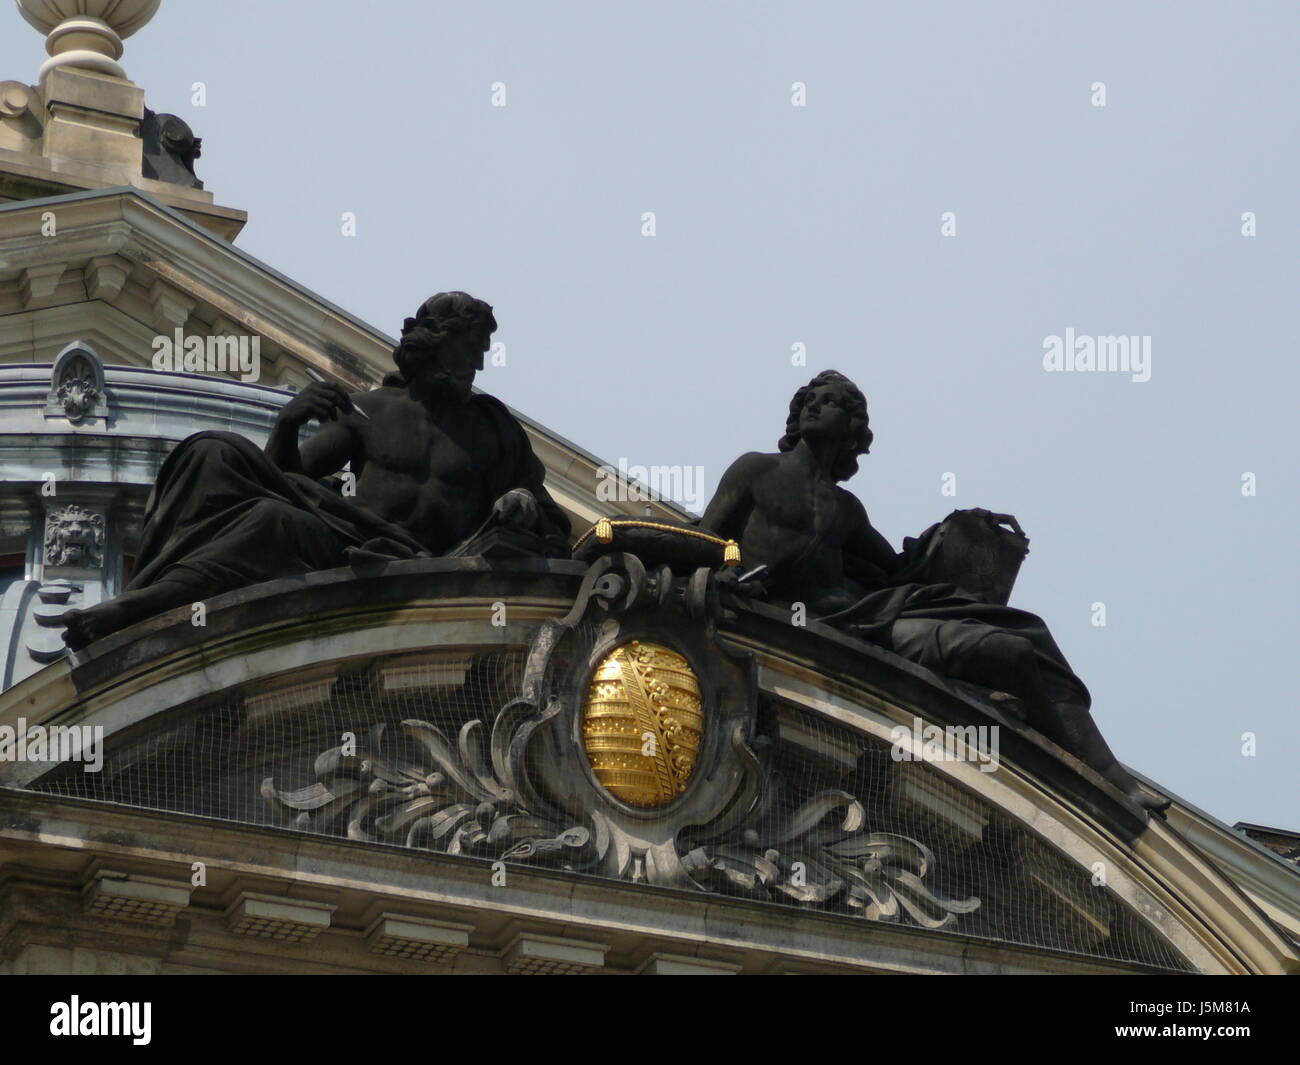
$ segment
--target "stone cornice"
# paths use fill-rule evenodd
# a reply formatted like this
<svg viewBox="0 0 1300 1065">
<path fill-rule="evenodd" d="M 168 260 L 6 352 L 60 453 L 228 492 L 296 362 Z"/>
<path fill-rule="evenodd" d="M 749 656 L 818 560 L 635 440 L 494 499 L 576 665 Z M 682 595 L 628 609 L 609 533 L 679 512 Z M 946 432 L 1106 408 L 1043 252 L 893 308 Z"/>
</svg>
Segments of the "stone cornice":
<svg viewBox="0 0 1300 1065">
<path fill-rule="evenodd" d="M 477 859 L 414 852 L 360 842 L 0 789 L 0 857 L 25 873 L 0 884 L 7 900 L 37 887 L 49 906 L 67 898 L 69 915 L 54 943 L 78 942 L 77 936 L 119 939 L 113 951 L 226 971 L 423 972 L 428 968 L 369 956 L 363 938 L 378 913 L 395 911 L 417 919 L 440 921 L 470 929 L 469 951 L 456 970 L 495 971 L 522 929 L 586 943 L 618 934 L 621 946 L 608 952 L 602 971 L 633 973 L 654 953 L 685 954 L 754 973 L 830 972 L 1014 974 L 1151 972 L 1141 966 L 909 927 L 895 927 L 813 912 L 793 912 L 763 904 L 525 867 L 512 868 L 506 887 L 492 887 Z M 93 925 L 76 917 L 83 886 L 98 868 L 109 867 L 168 881 L 188 880 L 195 859 L 204 860 L 209 884 L 193 892 L 186 913 L 195 929 L 179 942 L 169 931 L 123 922 Z M 224 934 L 229 899 L 250 893 L 332 909 L 329 929 L 306 944 L 273 944 Z M 41 927 L 15 927 L 21 919 L 11 902 L 0 930 L 0 959 L 25 943 L 45 941 Z"/>
<path fill-rule="evenodd" d="M 57 170 L 46 165 L 42 158 L 0 147 L 0 201 L 28 201 L 102 190 L 104 184 L 92 170 L 80 175 L 66 168 Z M 233 241 L 247 223 L 248 215 L 244 210 L 217 205 L 211 192 L 140 177 L 140 188 L 156 199 L 181 212 L 198 225 L 228 241 Z"/>
<path fill-rule="evenodd" d="M 1211 862 L 1229 874 L 1232 880 L 1250 896 L 1280 928 L 1300 944 L 1300 869 L 1194 806 L 1177 799 L 1169 812 L 1169 825 L 1191 843 Z"/>
</svg>

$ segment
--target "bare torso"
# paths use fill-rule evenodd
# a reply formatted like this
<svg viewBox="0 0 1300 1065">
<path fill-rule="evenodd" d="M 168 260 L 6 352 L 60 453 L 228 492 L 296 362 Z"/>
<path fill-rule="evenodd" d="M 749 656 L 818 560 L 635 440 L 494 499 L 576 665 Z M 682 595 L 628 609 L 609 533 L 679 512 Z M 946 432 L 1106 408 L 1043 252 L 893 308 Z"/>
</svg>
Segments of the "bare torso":
<svg viewBox="0 0 1300 1065">
<path fill-rule="evenodd" d="M 797 451 L 778 454 L 751 454 L 743 456 L 727 471 L 701 522 L 704 526 L 741 542 L 745 565 L 767 565 L 770 575 L 770 591 L 780 599 L 797 593 L 800 597 L 817 600 L 824 609 L 846 597 L 845 550 L 869 555 L 867 559 L 886 569 L 895 565 L 894 551 L 870 525 L 860 502 L 828 476 L 812 468 Z"/>
<path fill-rule="evenodd" d="M 336 472 L 347 462 L 356 478 L 355 502 L 381 517 L 399 525 L 437 554 L 473 533 L 491 510 L 488 473 L 503 459 L 502 446 L 489 415 L 474 400 L 462 403 L 448 396 L 428 406 L 413 399 L 405 388 L 383 388 L 350 397 L 366 415 L 342 412 L 301 447 L 303 471 L 314 478 Z"/>
</svg>

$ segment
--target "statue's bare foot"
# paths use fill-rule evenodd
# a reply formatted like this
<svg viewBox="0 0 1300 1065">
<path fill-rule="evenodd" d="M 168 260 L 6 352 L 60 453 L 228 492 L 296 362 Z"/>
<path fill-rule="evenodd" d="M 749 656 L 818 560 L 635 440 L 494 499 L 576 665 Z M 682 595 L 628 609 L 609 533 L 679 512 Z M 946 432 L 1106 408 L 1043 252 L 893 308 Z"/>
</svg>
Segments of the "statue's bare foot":
<svg viewBox="0 0 1300 1065">
<path fill-rule="evenodd" d="M 73 652 L 78 651 L 92 643 L 140 621 L 191 601 L 192 590 L 174 582 L 165 581 L 145 588 L 128 591 L 115 598 L 88 608 L 69 610 L 59 617 L 58 622 L 65 627 L 63 640 Z"/>
<path fill-rule="evenodd" d="M 123 619 L 123 612 L 115 599 L 90 608 L 65 611 L 58 619 L 58 623 L 64 627 L 63 639 L 71 651 L 75 652 L 129 624 L 131 619 Z"/>
<path fill-rule="evenodd" d="M 1020 697 L 1008 692 L 996 690 L 991 690 L 987 695 L 989 702 L 1008 713 L 1012 716 L 1022 721 L 1028 721 L 1028 708 Z"/>
<path fill-rule="evenodd" d="M 344 554 L 349 565 L 360 566 L 378 563 L 403 560 L 415 557 L 423 557 L 425 553 L 415 554 L 407 547 L 391 539 L 384 537 L 373 538 L 358 546 L 350 546 L 344 549 Z"/>
<path fill-rule="evenodd" d="M 1140 806 L 1159 816 L 1164 817 L 1173 800 L 1159 796 L 1153 796 L 1138 786 L 1128 792 L 1130 796 Z"/>
<path fill-rule="evenodd" d="M 1162 816 L 1172 803 L 1170 799 L 1152 795 L 1145 791 L 1134 777 L 1117 765 L 1113 770 L 1104 774 L 1106 778 L 1126 793 L 1133 802 L 1154 814 Z"/>
</svg>

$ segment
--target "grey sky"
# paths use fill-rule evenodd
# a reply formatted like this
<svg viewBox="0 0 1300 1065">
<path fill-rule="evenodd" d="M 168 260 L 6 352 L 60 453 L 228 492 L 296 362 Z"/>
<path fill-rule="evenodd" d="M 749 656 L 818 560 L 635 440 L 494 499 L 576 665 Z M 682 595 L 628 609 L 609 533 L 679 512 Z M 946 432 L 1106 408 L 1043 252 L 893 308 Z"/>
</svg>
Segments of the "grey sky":
<svg viewBox="0 0 1300 1065">
<path fill-rule="evenodd" d="M 153 108 L 182 114 L 205 140 L 198 171 L 219 201 L 251 212 L 240 247 L 389 333 L 432 291 L 463 287 L 495 304 L 508 365 L 484 373 L 482 387 L 610 462 L 703 465 L 707 493 L 739 452 L 774 448 L 792 390 L 822 367 L 844 370 L 867 392 L 877 443 L 851 486 L 895 547 L 959 505 L 1015 512 L 1033 541 L 1012 602 L 1042 614 L 1094 696 L 1094 714 L 1122 760 L 1219 816 L 1300 829 L 1299 736 L 1290 664 L 1297 659 L 1297 370 L 1299 10 L 1293 3 L 881 4 L 283 2 L 165 0 L 157 18 L 128 43 L 123 63 Z M 1043 339 L 1066 331 L 1152 336 L 1152 378 L 1043 371 Z M 10 10 L 0 23 L 0 78 L 33 79 L 43 57 L 40 38 Z M 956 212 L 957 236 L 940 236 L 942 212 Z M 807 107 L 790 106 L 794 81 L 807 83 Z M 1257 214 L 1258 236 L 1241 236 L 1242 212 Z M 656 212 L 657 236 L 641 237 L 642 212 Z M 357 213 L 357 236 L 340 235 L 343 211 Z M 193 82 L 206 83 L 207 107 L 190 106 Z M 939 494 L 944 472 L 957 474 L 956 498 Z M 808 367 L 791 366 L 793 343 L 807 345 Z M 1242 757 L 1242 733 L 1257 734 L 1257 756 Z M 505 83 L 507 106 L 491 107 L 492 83 Z M 1107 107 L 1090 104 L 1095 81 L 1105 82 Z M 1244 472 L 1257 475 L 1258 495 L 1242 496 Z M 1093 603 L 1105 603 L 1106 627 L 1092 625 Z"/>
</svg>

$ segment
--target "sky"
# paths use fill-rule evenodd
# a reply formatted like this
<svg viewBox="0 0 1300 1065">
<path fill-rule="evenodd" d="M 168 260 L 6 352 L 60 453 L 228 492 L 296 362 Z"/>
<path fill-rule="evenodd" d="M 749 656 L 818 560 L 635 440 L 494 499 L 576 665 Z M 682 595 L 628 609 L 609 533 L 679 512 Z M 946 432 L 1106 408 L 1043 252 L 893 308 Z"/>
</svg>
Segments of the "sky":
<svg viewBox="0 0 1300 1065">
<path fill-rule="evenodd" d="M 180 114 L 204 140 L 197 171 L 219 203 L 250 212 L 239 247 L 391 335 L 430 293 L 462 288 L 494 304 L 506 359 L 478 383 L 536 421 L 613 464 L 699 467 L 705 503 L 727 465 L 743 451 L 775 449 L 792 392 L 822 368 L 844 371 L 866 392 L 876 442 L 850 487 L 895 547 L 958 507 L 1013 512 L 1032 540 L 1011 603 L 1041 615 L 1094 696 L 1094 715 L 1121 760 L 1218 817 L 1300 830 L 1300 728 L 1291 674 L 1300 633 L 1296 423 L 1300 207 L 1300 7 L 1289 2 L 951 3 L 521 2 L 165 0 L 155 20 L 127 41 L 123 64 L 153 109 Z M 1151 357 L 1144 373 L 1046 369 L 1044 345 L 1066 338 L 1134 336 Z M 32 81 L 43 58 L 39 37 L 11 11 L 0 18 L 0 77 Z"/>
</svg>

